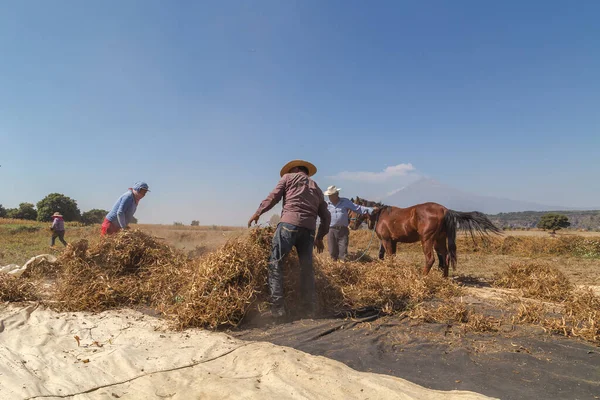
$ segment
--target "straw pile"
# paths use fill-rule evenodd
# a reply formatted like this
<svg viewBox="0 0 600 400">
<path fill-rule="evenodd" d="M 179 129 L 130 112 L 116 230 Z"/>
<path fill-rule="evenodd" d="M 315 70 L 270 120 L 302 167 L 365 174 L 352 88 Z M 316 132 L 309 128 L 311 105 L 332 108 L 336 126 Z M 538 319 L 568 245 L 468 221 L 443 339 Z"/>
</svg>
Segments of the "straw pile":
<svg viewBox="0 0 600 400">
<path fill-rule="evenodd" d="M 265 298 L 266 290 L 266 274 L 272 229 L 252 230 L 248 238 L 232 241 L 216 252 L 207 255 L 196 262 L 191 262 L 190 275 L 186 278 L 176 303 L 164 307 L 162 311 L 171 316 L 179 329 L 193 326 L 216 328 L 222 326 L 237 326 L 252 307 L 260 300 Z"/>
<path fill-rule="evenodd" d="M 35 291 L 35 285 L 28 281 L 12 275 L 3 273 L 0 273 L 0 301 L 4 301 L 15 302 L 36 300 L 37 298 Z"/>
<path fill-rule="evenodd" d="M 170 300 L 175 296 L 181 283 L 181 273 L 186 264 L 187 258 L 154 238 L 140 231 L 126 231 L 103 239 L 94 246 L 88 249 L 88 242 L 84 240 L 71 244 L 58 260 L 61 268 L 56 281 L 56 298 L 61 309 L 72 311 L 100 311 L 117 307 L 141 305 L 157 305 Z"/>
<path fill-rule="evenodd" d="M 172 322 L 175 328 L 199 327 L 218 328 L 236 326 L 265 308 L 268 297 L 267 271 L 273 228 L 253 229 L 248 234 L 232 240 L 220 249 L 197 259 L 190 259 L 183 253 L 140 231 L 126 231 L 91 244 L 84 240 L 70 244 L 54 265 L 40 264 L 19 278 L 0 274 L 0 300 L 15 301 L 47 299 L 49 307 L 71 311 L 100 311 L 112 308 L 144 306 L 157 310 Z M 494 331 L 499 322 L 471 309 L 455 299 L 463 293 L 459 285 L 435 272 L 423 277 L 414 266 L 401 264 L 399 259 L 369 262 L 332 262 L 327 255 L 315 255 L 314 262 L 317 294 L 321 313 L 325 315 L 350 315 L 365 309 L 375 310 L 385 314 L 405 311 L 410 317 L 426 322 L 459 323 L 468 331 Z M 565 313 L 559 318 L 547 313 L 545 309 L 526 304 L 515 312 L 514 323 L 538 323 L 550 331 L 598 342 L 600 338 L 600 300 L 590 292 L 576 292 L 566 278 L 556 269 L 544 264 L 512 264 L 508 271 L 495 277 L 494 285 L 522 290 L 523 295 L 538 299 L 561 302 Z M 286 260 L 284 269 L 286 305 L 291 314 L 301 314 L 300 270 L 297 256 L 294 251 Z M 54 288 L 40 296 L 43 285 L 36 285 L 37 280 L 54 276 Z"/>
<path fill-rule="evenodd" d="M 409 316 L 414 319 L 418 319 L 427 323 L 441 323 L 451 325 L 456 322 L 461 323 L 465 330 L 476 332 L 496 332 L 501 321 L 497 320 L 490 316 L 487 316 L 468 307 L 464 303 L 454 300 L 450 300 L 440 304 L 421 305 L 413 309 L 409 312 Z"/>
<path fill-rule="evenodd" d="M 494 277 L 493 284 L 499 287 L 518 289 L 523 296 L 534 299 L 560 303 L 562 310 L 559 317 L 550 313 L 550 306 L 525 300 L 516 301 L 517 305 L 516 313 L 513 317 L 513 323 L 531 323 L 538 324 L 552 332 L 568 336 L 579 337 L 592 342 L 600 343 L 600 297 L 596 296 L 591 290 L 575 290 L 574 287 L 562 273 L 554 267 L 539 263 L 516 263 L 511 265 L 507 271 Z"/>
<path fill-rule="evenodd" d="M 494 286 L 503 288 L 518 289 L 521 291 L 523 296 L 543 300 L 559 302 L 567 300 L 573 289 L 573 286 L 562 272 L 550 265 L 538 262 L 530 262 L 528 263 L 516 262 L 510 265 L 508 269 L 500 274 L 495 275 L 492 282 Z"/>
</svg>

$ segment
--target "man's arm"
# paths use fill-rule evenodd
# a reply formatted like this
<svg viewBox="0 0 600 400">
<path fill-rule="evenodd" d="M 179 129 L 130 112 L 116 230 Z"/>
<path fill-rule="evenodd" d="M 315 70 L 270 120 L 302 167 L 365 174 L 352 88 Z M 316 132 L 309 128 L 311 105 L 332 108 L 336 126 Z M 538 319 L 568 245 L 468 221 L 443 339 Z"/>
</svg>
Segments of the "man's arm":
<svg viewBox="0 0 600 400">
<path fill-rule="evenodd" d="M 318 215 L 320 219 L 320 222 L 316 238 L 317 241 L 322 241 L 324 237 L 328 234 L 331 218 L 330 212 L 328 210 L 326 201 L 322 201 L 319 205 L 318 211 Z"/>
<path fill-rule="evenodd" d="M 349 210 L 362 214 L 369 213 L 370 215 L 373 211 L 373 209 L 374 208 L 357 205 L 351 201 L 346 199 L 345 204 Z"/>
<path fill-rule="evenodd" d="M 250 227 L 252 222 L 258 223 L 258 220 L 260 216 L 274 207 L 282 198 L 284 194 L 287 183 L 287 174 L 282 177 L 273 190 L 267 197 L 266 199 L 262 201 L 259 207 L 255 213 L 251 218 L 248 223 L 248 227 Z"/>
</svg>

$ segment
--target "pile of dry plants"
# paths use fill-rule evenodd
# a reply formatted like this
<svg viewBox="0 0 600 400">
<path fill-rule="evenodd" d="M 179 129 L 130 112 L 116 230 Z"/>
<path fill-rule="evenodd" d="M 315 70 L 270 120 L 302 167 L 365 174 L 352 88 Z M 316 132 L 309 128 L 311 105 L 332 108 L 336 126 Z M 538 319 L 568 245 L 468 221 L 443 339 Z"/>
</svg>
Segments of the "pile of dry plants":
<svg viewBox="0 0 600 400">
<path fill-rule="evenodd" d="M 512 298 L 516 311 L 513 317 L 513 323 L 531 323 L 538 324 L 549 331 L 567 336 L 580 337 L 591 342 L 600 343 L 600 297 L 596 296 L 590 289 L 576 289 L 558 269 L 550 265 L 538 262 L 529 263 L 514 263 L 504 272 L 495 276 L 492 284 L 497 287 L 516 289 L 523 298 Z M 536 302 L 527 299 L 541 300 Z"/>
<path fill-rule="evenodd" d="M 128 231 L 107 237 L 92 245 L 84 240 L 70 244 L 53 265 L 40 263 L 19 278 L 4 276 L 0 284 L 3 301 L 16 301 L 36 299 L 36 289 L 41 291 L 40 281 L 52 278 L 53 286 L 43 297 L 48 306 L 63 311 L 98 311 L 122 307 L 150 307 L 164 314 L 178 328 L 197 326 L 214 328 L 238 325 L 248 313 L 260 311 L 265 306 L 267 298 L 267 264 L 273 232 L 271 228 L 254 229 L 247 235 L 232 240 L 221 248 L 198 259 L 191 259 L 156 238 L 139 231 Z M 426 300 L 438 297 L 450 298 L 460 293 L 459 286 L 435 273 L 423 279 L 417 269 L 389 261 L 364 263 L 351 262 L 343 263 L 333 262 L 326 256 L 316 255 L 314 262 L 318 300 L 323 315 L 351 313 L 368 307 L 387 314 L 406 309 Z M 299 272 L 297 256 L 293 253 L 286 259 L 285 272 L 286 305 L 292 313 L 302 311 L 297 309 L 302 295 L 299 289 Z"/>
</svg>

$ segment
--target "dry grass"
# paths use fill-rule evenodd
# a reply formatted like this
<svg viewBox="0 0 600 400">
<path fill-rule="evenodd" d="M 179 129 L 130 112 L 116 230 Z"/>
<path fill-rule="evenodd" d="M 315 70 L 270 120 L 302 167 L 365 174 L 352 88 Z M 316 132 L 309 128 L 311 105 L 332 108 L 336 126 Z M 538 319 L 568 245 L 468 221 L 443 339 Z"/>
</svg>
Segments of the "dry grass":
<svg viewBox="0 0 600 400">
<path fill-rule="evenodd" d="M 544 263 L 536 262 L 522 263 L 512 263 L 507 270 L 502 273 L 496 275 L 493 280 L 493 286 L 512 289 L 519 289 L 523 296 L 547 301 L 560 302 L 567 300 L 573 290 L 573 286 L 563 273 L 556 268 Z"/>
<path fill-rule="evenodd" d="M 84 240 L 71 244 L 58 260 L 58 267 L 40 269 L 20 279 L 26 283 L 48 271 L 56 275 L 56 287 L 50 305 L 61 310 L 76 311 L 98 311 L 120 307 L 150 306 L 164 313 L 179 328 L 197 326 L 213 328 L 238 325 L 248 313 L 259 309 L 267 298 L 266 271 L 273 229 L 265 228 L 253 230 L 247 235 L 232 240 L 220 249 L 199 259 L 189 260 L 185 254 L 140 231 L 128 231 L 104 238 L 90 245 Z M 385 313 L 392 313 L 428 299 L 436 298 L 449 298 L 461 294 L 461 288 L 437 274 L 422 278 L 416 269 L 399 265 L 395 262 L 349 263 L 332 262 L 328 257 L 317 256 L 314 263 L 318 296 L 322 311 L 327 314 L 351 313 L 355 310 L 373 308 Z M 298 259 L 293 253 L 285 262 L 286 304 L 292 313 L 299 311 L 302 295 L 299 290 Z"/>
<path fill-rule="evenodd" d="M 463 303 L 454 299 L 440 304 L 420 305 L 409 312 L 409 316 L 414 319 L 418 319 L 427 323 L 442 323 L 451 325 L 459 322 L 466 331 L 479 332 L 493 332 L 497 331 L 501 321 L 497 320 L 490 316 L 486 316 L 482 313 L 476 311 L 472 308 L 468 307 Z"/>
<path fill-rule="evenodd" d="M 107 237 L 88 249 L 88 242 L 84 240 L 74 243 L 60 256 L 58 261 L 61 267 L 57 280 L 56 300 L 59 308 L 71 311 L 99 311 L 116 307 L 143 305 L 158 305 L 173 298 L 182 282 L 181 268 L 186 265 L 187 257 L 140 231 L 126 231 L 113 236 Z"/>
<path fill-rule="evenodd" d="M 600 297 L 596 296 L 590 289 L 582 290 L 575 290 L 573 285 L 569 281 L 558 269 L 548 265 L 536 263 L 524 264 L 514 264 L 505 272 L 496 276 L 493 283 L 499 287 L 518 289 L 523 296 L 534 299 L 558 303 L 562 311 L 559 317 L 549 315 L 549 307 L 542 303 L 537 303 L 524 299 L 517 301 L 517 309 L 513 319 L 513 323 L 530 323 L 539 324 L 550 331 L 568 336 L 579 337 L 592 342 L 600 343 Z"/>
<path fill-rule="evenodd" d="M 511 234 L 500 237 L 491 237 L 484 240 L 473 241 L 468 235 L 458 235 L 457 240 L 458 254 L 479 253 L 501 255 L 512 255 L 524 257 L 543 256 L 570 256 L 594 258 L 600 258 L 600 236 L 563 235 L 554 237 L 549 235 L 515 236 Z M 365 230 L 351 231 L 350 242 L 353 248 L 363 250 L 367 248 L 371 242 L 369 254 L 375 256 L 379 248 L 379 242 L 376 238 L 371 241 L 372 231 Z M 421 243 L 413 243 L 409 244 L 399 244 L 399 250 L 403 252 L 422 252 Z"/>
<path fill-rule="evenodd" d="M 94 227 L 84 232 L 90 239 L 74 242 L 61 254 L 57 265 L 40 263 L 18 279 L 8 275 L 0 276 L 0 292 L 2 301 L 36 300 L 42 296 L 43 285 L 36 284 L 42 279 L 53 278 L 55 283 L 47 304 L 62 310 L 78 310 L 99 311 L 111 308 L 147 306 L 162 312 L 178 329 L 193 326 L 216 328 L 238 325 L 249 314 L 262 310 L 267 298 L 266 273 L 273 229 L 267 228 L 235 232 L 228 237 L 216 230 L 219 242 L 228 241 L 215 251 L 190 260 L 189 254 L 165 244 L 188 232 L 192 235 L 215 235 L 210 231 L 192 229 L 172 230 L 167 241 L 140 231 L 121 232 L 117 235 L 100 239 Z M 332 262 L 327 255 L 315 255 L 314 263 L 318 296 L 321 309 L 325 314 L 344 314 L 367 308 L 375 309 L 384 314 L 407 312 L 411 317 L 425 322 L 458 323 L 468 331 L 494 331 L 500 322 L 475 310 L 456 300 L 462 293 L 462 288 L 435 271 L 423 279 L 419 271 L 424 260 L 419 245 L 401 245 L 399 255 L 393 259 L 372 261 L 367 257 L 359 262 Z M 548 307 L 538 302 L 519 300 L 513 304 L 512 322 L 518 324 L 539 324 L 549 331 L 599 342 L 599 318 L 600 300 L 590 292 L 576 291 L 565 274 L 555 267 L 555 256 L 562 263 L 590 263 L 582 275 L 591 276 L 596 260 L 550 255 L 544 260 L 525 260 L 519 253 L 566 251 L 563 241 L 543 237 L 517 241 L 508 237 L 482 247 L 468 247 L 473 243 L 461 237 L 459 252 L 461 272 L 490 276 L 495 272 L 494 284 L 519 290 L 523 296 L 561 303 L 560 314 L 551 314 Z M 286 305 L 292 313 L 300 313 L 301 294 L 299 289 L 298 260 L 294 253 L 286 260 L 285 275 Z M 369 232 L 354 232 L 351 240 L 353 253 L 358 255 L 370 239 Z M 7 237 L 26 238 L 40 234 L 21 232 Z M 374 239 L 371 252 L 376 254 L 378 242 Z M 492 254 L 495 249 L 509 254 Z M 190 239 L 203 243 L 199 236 Z"/>
<path fill-rule="evenodd" d="M 36 289 L 35 285 L 31 282 L 8 274 L 0 273 L 0 301 L 14 302 L 36 300 L 37 298 L 35 293 Z"/>
</svg>

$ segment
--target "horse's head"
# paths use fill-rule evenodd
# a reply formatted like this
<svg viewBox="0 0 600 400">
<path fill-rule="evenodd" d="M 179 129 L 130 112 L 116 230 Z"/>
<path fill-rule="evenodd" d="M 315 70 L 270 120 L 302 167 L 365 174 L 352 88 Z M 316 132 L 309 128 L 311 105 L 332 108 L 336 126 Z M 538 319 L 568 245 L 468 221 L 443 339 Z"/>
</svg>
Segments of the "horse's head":
<svg viewBox="0 0 600 400">
<path fill-rule="evenodd" d="M 382 209 L 386 207 L 383 203 L 366 200 L 361 198 L 357 196 L 357 197 L 350 200 L 355 204 L 362 206 L 374 208 L 374 211 L 370 214 L 360 214 L 354 211 L 348 210 L 349 220 L 350 218 L 350 223 L 349 227 L 353 230 L 358 229 L 363 222 L 367 222 L 369 229 L 374 229 L 378 216 Z"/>
<path fill-rule="evenodd" d="M 368 214 L 362 214 L 355 212 L 351 210 L 348 210 L 348 213 L 350 221 L 349 227 L 353 230 L 354 230 L 358 229 L 363 222 L 368 218 Z"/>
</svg>

